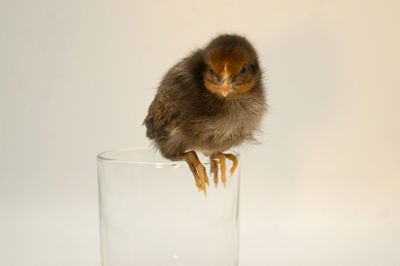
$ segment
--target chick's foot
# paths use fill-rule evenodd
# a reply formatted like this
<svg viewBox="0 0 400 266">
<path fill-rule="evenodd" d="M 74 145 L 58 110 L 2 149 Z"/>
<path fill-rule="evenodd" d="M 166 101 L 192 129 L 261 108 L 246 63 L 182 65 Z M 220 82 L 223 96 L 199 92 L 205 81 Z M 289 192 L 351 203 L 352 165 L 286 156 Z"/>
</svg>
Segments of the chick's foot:
<svg viewBox="0 0 400 266">
<path fill-rule="evenodd" d="M 216 187 L 217 187 L 218 181 L 218 165 L 220 165 L 221 173 L 221 180 L 224 186 L 225 188 L 226 186 L 226 158 L 232 161 L 233 164 L 230 170 L 230 175 L 232 176 L 236 169 L 238 165 L 238 160 L 236 156 L 232 154 L 226 154 L 219 152 L 211 155 L 210 159 L 211 163 L 211 172 L 214 176 L 214 182 Z"/>
<path fill-rule="evenodd" d="M 206 186 L 206 184 L 209 185 L 209 181 L 206 172 L 205 168 L 200 161 L 197 155 L 194 151 L 191 151 L 184 154 L 184 157 L 192 172 L 195 179 L 196 185 L 199 190 L 203 190 L 204 194 L 207 195 Z"/>
</svg>

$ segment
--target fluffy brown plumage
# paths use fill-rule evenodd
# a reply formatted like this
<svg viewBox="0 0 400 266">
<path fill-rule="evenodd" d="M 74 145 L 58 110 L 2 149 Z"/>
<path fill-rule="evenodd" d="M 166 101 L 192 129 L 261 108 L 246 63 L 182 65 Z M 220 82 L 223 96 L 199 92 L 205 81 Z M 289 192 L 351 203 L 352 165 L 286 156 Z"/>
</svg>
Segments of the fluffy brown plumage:
<svg viewBox="0 0 400 266">
<path fill-rule="evenodd" d="M 244 142 L 254 140 L 253 134 L 259 128 L 261 120 L 266 110 L 265 95 L 262 79 L 262 75 L 255 50 L 245 38 L 237 35 L 224 35 L 215 38 L 203 49 L 198 49 L 172 67 L 166 74 L 162 80 L 155 97 L 149 108 L 147 117 L 143 120 L 147 128 L 147 135 L 154 143 L 164 157 L 173 160 L 186 159 L 195 177 L 197 186 L 206 192 L 205 184 L 209 182 L 203 166 L 198 159 L 195 151 L 199 151 L 211 156 L 214 179 L 217 185 L 218 173 L 215 169 L 216 164 L 214 160 L 218 159 L 221 166 L 221 177 L 225 186 L 225 157 L 223 151 L 238 146 Z M 227 159 L 236 160 L 230 155 L 226 155 Z"/>
</svg>

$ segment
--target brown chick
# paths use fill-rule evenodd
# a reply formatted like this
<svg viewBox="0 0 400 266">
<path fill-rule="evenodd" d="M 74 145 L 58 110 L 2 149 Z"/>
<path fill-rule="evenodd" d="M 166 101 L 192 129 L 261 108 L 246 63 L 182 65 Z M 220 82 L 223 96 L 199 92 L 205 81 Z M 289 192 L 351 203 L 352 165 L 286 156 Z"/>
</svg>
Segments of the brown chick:
<svg viewBox="0 0 400 266">
<path fill-rule="evenodd" d="M 233 165 L 230 171 L 232 175 L 237 165 L 237 158 L 232 154 L 224 154 L 223 152 L 244 142 L 254 140 L 254 132 L 259 128 L 262 117 L 266 111 L 265 94 L 262 82 L 262 75 L 255 50 L 246 38 L 236 35 L 223 34 L 215 38 L 203 49 L 198 49 L 172 67 L 166 74 L 161 82 L 156 95 L 148 110 L 148 114 L 143 123 L 147 128 L 147 135 L 166 158 L 173 160 L 186 160 L 195 178 L 196 186 L 206 194 L 206 187 L 209 183 L 205 168 L 197 157 L 196 150 L 210 156 L 212 175 L 213 173 L 216 186 L 218 182 L 218 163 L 221 169 L 221 180 L 225 186 L 226 181 L 225 158 L 232 160 Z"/>
</svg>

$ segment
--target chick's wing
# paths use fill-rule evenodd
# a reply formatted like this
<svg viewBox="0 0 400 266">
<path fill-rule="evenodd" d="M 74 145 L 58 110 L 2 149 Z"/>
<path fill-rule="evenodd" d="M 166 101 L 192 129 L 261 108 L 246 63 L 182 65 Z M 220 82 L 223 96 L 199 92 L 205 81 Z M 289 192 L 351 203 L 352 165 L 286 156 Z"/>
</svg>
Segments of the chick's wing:
<svg viewBox="0 0 400 266">
<path fill-rule="evenodd" d="M 159 92 L 149 107 L 148 114 L 143 123 L 147 127 L 147 131 L 146 135 L 151 139 L 161 140 L 167 138 L 168 138 L 170 132 L 178 126 L 181 120 L 179 113 L 174 104 L 170 96 L 164 93 Z"/>
</svg>

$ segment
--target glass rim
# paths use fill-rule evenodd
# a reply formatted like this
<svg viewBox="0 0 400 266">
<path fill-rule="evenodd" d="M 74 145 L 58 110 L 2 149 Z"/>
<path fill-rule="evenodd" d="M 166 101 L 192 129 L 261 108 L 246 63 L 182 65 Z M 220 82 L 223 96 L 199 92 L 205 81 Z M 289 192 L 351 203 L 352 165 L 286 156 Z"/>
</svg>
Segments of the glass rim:
<svg viewBox="0 0 400 266">
<path fill-rule="evenodd" d="M 117 148 L 104 151 L 100 153 L 96 156 L 97 161 L 114 163 L 125 164 L 137 164 L 144 165 L 167 166 L 175 166 L 180 163 L 185 162 L 184 160 L 172 161 L 168 159 L 164 158 L 165 161 L 153 161 L 145 160 L 117 159 L 111 155 L 119 152 L 134 151 L 149 151 L 160 152 L 154 148 L 148 147 L 127 147 L 125 148 Z M 235 150 L 227 150 L 239 158 L 241 154 Z M 203 164 L 207 164 L 209 163 L 208 159 L 207 161 L 200 159 Z"/>
</svg>

